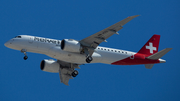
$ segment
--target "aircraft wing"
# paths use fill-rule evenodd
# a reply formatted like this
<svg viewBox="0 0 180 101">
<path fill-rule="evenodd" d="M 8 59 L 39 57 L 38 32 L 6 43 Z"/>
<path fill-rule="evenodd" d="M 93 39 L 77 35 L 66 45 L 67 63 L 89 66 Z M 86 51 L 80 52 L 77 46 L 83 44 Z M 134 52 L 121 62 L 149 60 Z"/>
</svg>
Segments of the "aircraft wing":
<svg viewBox="0 0 180 101">
<path fill-rule="evenodd" d="M 71 75 L 69 73 L 68 75 L 68 70 L 64 68 L 60 68 L 59 70 L 60 82 L 65 84 L 66 85 L 70 85 L 68 84 L 69 80 L 69 79 L 73 79 Z"/>
<path fill-rule="evenodd" d="M 70 85 L 68 84 L 69 80 L 69 79 L 73 79 L 72 74 L 71 76 L 72 72 L 76 69 L 74 68 L 80 69 L 79 65 L 81 64 L 78 64 L 70 63 L 59 60 L 58 59 L 58 63 L 60 64 L 59 72 L 60 82 L 65 84 L 66 85 Z"/>
<path fill-rule="evenodd" d="M 117 34 L 118 34 L 117 32 L 123 28 L 122 26 L 126 24 L 126 23 L 139 16 L 140 15 L 134 15 L 136 16 L 132 16 L 128 17 L 121 21 L 116 23 L 113 25 L 94 34 L 86 38 L 81 40 L 80 42 L 83 46 L 88 47 L 89 53 L 91 56 L 92 54 L 93 53 L 95 48 L 102 42 L 106 42 L 106 39 L 110 37 L 111 36 L 116 33 Z"/>
</svg>

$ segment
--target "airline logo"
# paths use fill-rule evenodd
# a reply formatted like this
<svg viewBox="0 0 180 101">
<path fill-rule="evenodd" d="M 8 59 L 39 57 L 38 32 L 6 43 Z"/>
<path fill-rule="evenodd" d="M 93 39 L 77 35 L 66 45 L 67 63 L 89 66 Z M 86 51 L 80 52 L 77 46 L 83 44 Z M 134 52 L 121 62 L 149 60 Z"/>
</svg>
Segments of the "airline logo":
<svg viewBox="0 0 180 101">
<path fill-rule="evenodd" d="M 153 43 L 149 42 L 149 46 L 146 46 L 146 49 L 149 49 L 151 51 L 149 52 L 153 54 L 153 50 L 157 51 L 155 50 L 157 50 L 156 47 L 153 47 Z"/>
</svg>

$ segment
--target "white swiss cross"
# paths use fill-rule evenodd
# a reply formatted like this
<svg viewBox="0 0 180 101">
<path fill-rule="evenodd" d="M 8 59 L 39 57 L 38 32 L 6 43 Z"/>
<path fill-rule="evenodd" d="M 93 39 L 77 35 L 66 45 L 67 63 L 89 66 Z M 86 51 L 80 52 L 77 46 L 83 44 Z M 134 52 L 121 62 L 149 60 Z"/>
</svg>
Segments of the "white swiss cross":
<svg viewBox="0 0 180 101">
<path fill-rule="evenodd" d="M 149 46 L 145 46 L 147 47 L 145 48 L 150 50 L 150 54 L 151 52 L 153 55 L 153 51 L 154 49 L 156 52 L 156 47 L 153 47 L 153 43 L 149 42 Z"/>
</svg>

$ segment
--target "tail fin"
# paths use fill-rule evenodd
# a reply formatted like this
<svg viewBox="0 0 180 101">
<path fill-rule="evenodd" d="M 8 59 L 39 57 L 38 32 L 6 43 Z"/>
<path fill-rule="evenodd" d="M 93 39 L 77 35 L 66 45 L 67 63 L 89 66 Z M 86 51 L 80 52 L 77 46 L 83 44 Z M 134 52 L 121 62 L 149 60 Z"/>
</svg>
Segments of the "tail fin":
<svg viewBox="0 0 180 101">
<path fill-rule="evenodd" d="M 149 55 L 151 55 L 158 52 L 159 43 L 160 39 L 160 35 L 156 35 L 156 34 L 152 36 L 144 46 L 140 49 L 138 53 Z"/>
</svg>

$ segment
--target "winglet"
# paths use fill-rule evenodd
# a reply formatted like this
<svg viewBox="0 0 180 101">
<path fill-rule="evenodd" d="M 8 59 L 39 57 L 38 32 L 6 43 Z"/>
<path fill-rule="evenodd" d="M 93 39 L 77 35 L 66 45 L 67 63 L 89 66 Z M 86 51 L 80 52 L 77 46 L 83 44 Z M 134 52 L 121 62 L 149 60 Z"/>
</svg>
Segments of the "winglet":
<svg viewBox="0 0 180 101">
<path fill-rule="evenodd" d="M 117 23 L 111 26 L 118 25 L 120 24 L 122 27 L 124 25 L 133 19 L 141 15 L 133 15 L 135 16 L 130 16 Z"/>
</svg>

